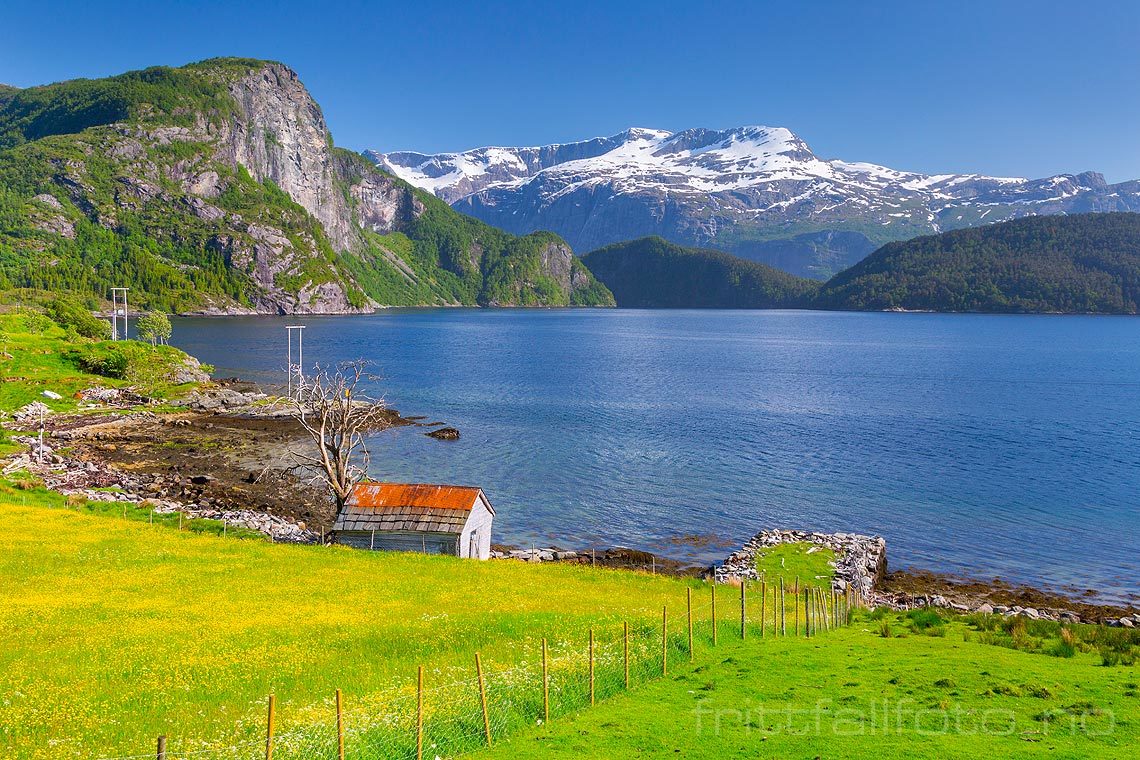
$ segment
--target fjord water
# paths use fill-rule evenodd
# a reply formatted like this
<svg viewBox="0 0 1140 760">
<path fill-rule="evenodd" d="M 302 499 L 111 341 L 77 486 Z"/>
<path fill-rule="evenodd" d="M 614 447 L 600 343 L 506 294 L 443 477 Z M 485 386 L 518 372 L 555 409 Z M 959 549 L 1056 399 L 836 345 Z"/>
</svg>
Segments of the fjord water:
<svg viewBox="0 0 1140 760">
<path fill-rule="evenodd" d="M 512 310 L 386 310 L 373 316 L 177 319 L 172 342 L 216 367 L 216 376 L 235 375 L 269 385 L 284 384 L 285 324 L 305 324 L 305 365 L 367 357 L 384 377 L 375 390 L 404 415 L 425 415 L 461 429 L 460 441 L 443 442 L 424 437 L 422 428 L 401 428 L 372 440 L 372 473 L 376 478 L 480 485 L 497 508 L 497 542 L 579 547 L 626 545 L 711 564 L 727 552 L 710 537 L 736 545 L 763 527 L 792 527 L 882 534 L 893 565 L 1008 579 L 1071 592 L 1097 588 L 1105 601 L 1140 596 L 1140 319 L 1123 317 L 820 313 L 797 311 Z"/>
</svg>

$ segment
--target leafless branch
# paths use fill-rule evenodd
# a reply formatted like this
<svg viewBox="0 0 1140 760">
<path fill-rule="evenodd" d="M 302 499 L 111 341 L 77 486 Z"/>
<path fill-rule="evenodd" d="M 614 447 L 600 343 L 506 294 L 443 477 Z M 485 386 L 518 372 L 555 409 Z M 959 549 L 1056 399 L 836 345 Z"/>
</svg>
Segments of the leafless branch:
<svg viewBox="0 0 1140 760">
<path fill-rule="evenodd" d="M 364 437 L 391 427 L 393 416 L 383 400 L 370 397 L 362 388 L 377 377 L 368 372 L 369 363 L 362 359 L 337 365 L 333 370 L 318 368 L 312 376 L 306 378 L 295 398 L 287 400 L 292 417 L 300 424 L 315 445 L 316 454 L 295 451 L 291 452 L 300 467 L 316 472 L 316 480 L 328 487 L 334 497 L 339 511 L 357 483 L 366 475 L 370 457 Z"/>
</svg>

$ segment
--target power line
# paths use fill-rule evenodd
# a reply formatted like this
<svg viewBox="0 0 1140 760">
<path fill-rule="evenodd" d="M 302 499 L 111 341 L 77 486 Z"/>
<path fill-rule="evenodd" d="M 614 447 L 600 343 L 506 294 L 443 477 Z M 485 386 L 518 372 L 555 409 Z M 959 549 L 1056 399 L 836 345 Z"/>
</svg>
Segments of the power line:
<svg viewBox="0 0 1140 760">
<path fill-rule="evenodd" d="M 119 306 L 118 308 L 119 294 L 121 293 L 123 320 L 122 340 L 128 339 L 128 322 L 127 291 L 130 289 L 126 287 L 111 287 L 111 291 L 113 307 L 112 312 L 112 340 L 119 340 L 118 324 Z"/>
<path fill-rule="evenodd" d="M 299 400 L 303 385 L 303 335 L 304 325 L 287 325 L 285 328 L 287 332 L 287 360 L 288 364 L 287 379 L 287 397 L 293 398 L 293 381 L 295 373 L 297 380 L 297 396 Z M 293 338 L 296 333 L 297 342 L 298 360 L 295 366 L 292 360 Z"/>
</svg>

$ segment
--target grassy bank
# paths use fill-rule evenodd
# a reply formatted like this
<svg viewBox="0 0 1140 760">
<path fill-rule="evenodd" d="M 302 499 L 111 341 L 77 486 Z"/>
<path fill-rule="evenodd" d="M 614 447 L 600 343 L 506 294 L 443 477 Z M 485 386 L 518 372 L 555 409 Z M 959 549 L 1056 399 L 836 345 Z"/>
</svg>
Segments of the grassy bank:
<svg viewBox="0 0 1140 760">
<path fill-rule="evenodd" d="M 55 412 L 72 411 L 77 407 L 76 392 L 95 385 L 117 388 L 130 387 L 140 394 L 153 398 L 169 398 L 194 388 L 194 383 L 175 384 L 171 379 L 179 369 L 198 365 L 181 351 L 169 346 L 154 346 L 136 341 L 111 341 L 85 337 L 70 326 L 61 325 L 42 313 L 30 310 L 19 310 L 0 314 L 0 412 L 14 410 L 33 401 L 43 402 Z M 44 389 L 59 394 L 62 399 L 51 399 L 42 395 Z"/>
<path fill-rule="evenodd" d="M 830 589 L 834 573 L 832 563 L 836 556 L 830 548 L 799 542 L 768 547 L 757 552 L 756 561 L 758 572 L 771 583 L 777 584 L 782 580 L 786 588 L 807 586 L 826 589 Z"/>
</svg>

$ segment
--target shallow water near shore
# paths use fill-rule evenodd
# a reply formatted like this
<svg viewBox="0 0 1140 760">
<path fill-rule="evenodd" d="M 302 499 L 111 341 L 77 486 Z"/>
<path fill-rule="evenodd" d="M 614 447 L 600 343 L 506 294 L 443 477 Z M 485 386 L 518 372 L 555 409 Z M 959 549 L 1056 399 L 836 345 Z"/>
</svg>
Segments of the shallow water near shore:
<svg viewBox="0 0 1140 760">
<path fill-rule="evenodd" d="M 891 564 L 1019 582 L 1075 593 L 1096 588 L 1099 601 L 1126 602 L 1140 593 L 1140 319 L 1123 317 L 884 314 L 760 311 L 393 309 L 370 316 L 186 318 L 175 319 L 173 343 L 215 366 L 218 377 L 235 375 L 270 386 L 284 385 L 286 324 L 304 324 L 306 366 L 363 357 L 375 361 L 384 379 L 376 389 L 404 415 L 423 415 L 460 428 L 460 441 L 436 442 L 416 427 L 391 431 L 372 441 L 372 474 L 378 478 L 481 485 L 497 508 L 496 541 L 573 547 L 630 545 L 705 564 L 722 559 L 731 549 L 697 537 L 715 536 L 737 546 L 761 528 L 780 527 L 875 533 L 886 536 Z"/>
</svg>

